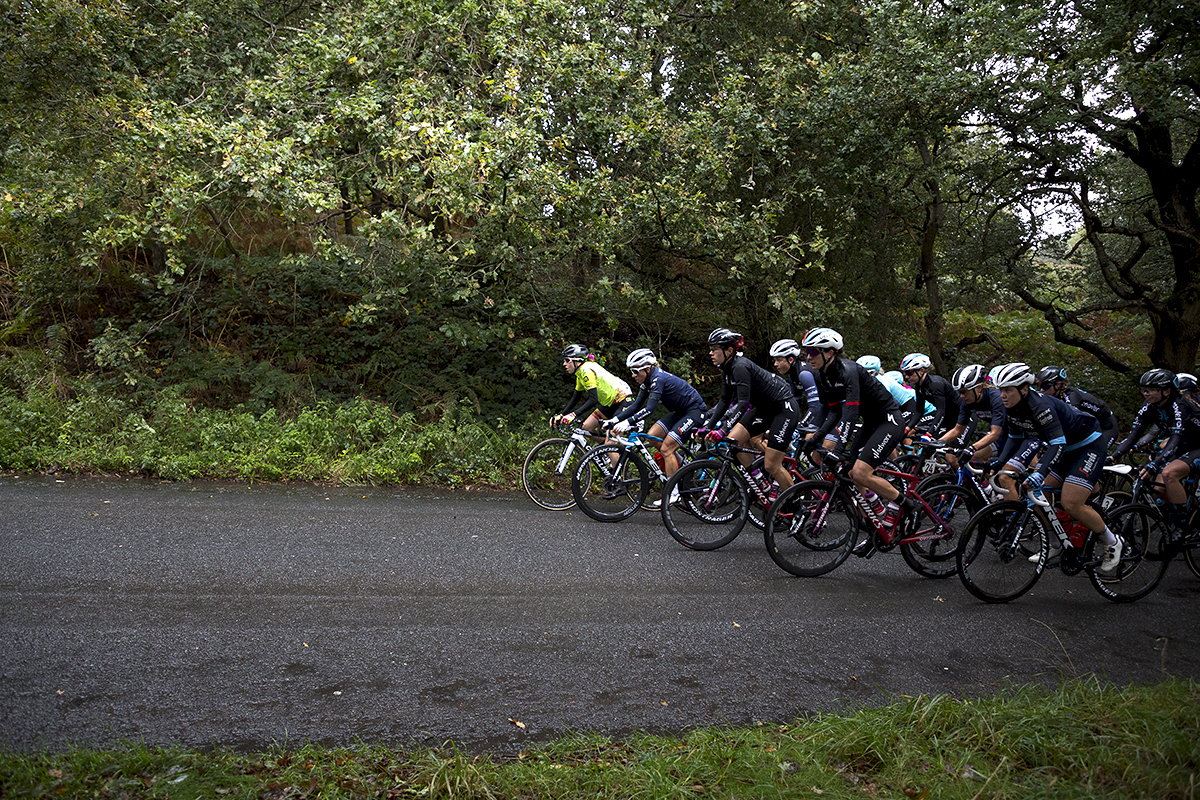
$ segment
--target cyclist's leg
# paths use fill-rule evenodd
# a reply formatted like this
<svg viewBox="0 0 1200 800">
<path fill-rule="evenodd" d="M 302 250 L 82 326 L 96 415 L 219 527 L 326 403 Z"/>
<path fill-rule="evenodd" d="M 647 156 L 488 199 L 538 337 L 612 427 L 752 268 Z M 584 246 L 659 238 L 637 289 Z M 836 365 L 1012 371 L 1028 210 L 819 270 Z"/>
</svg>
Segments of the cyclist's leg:
<svg viewBox="0 0 1200 800">
<path fill-rule="evenodd" d="M 1025 440 L 1003 466 L 1003 471 L 1022 472 L 1033 462 L 1040 447 L 1040 441 L 1031 438 Z M 995 479 L 1002 491 L 1002 499 L 1013 500 L 1018 498 L 1015 481 L 1010 475 L 1000 475 Z"/>
<path fill-rule="evenodd" d="M 764 468 L 775 480 L 782 490 L 790 487 L 794 482 L 783 462 L 800 418 L 799 408 L 793 404 L 788 404 L 772 419 L 769 430 L 766 434 L 764 456 Z"/>
<path fill-rule="evenodd" d="M 664 461 L 664 471 L 669 477 L 681 466 L 676 451 L 690 440 L 704 414 L 702 409 L 693 409 L 678 414 L 674 424 L 668 427 L 663 438 L 661 449 Z"/>
<path fill-rule="evenodd" d="M 743 424 L 739 422 L 729 431 L 727 438 L 731 440 L 734 444 L 740 447 L 746 447 L 751 441 L 753 434 Z M 753 462 L 753 457 L 748 453 L 741 452 L 737 454 L 738 461 L 744 466 L 748 468 Z"/>
<path fill-rule="evenodd" d="M 850 478 L 862 490 L 870 489 L 887 502 L 900 502 L 901 498 L 899 490 L 883 477 L 875 473 L 875 468 L 879 466 L 896 446 L 903 434 L 903 424 L 886 422 L 871 430 L 864 428 L 855 444 L 856 448 L 862 443 L 850 472 Z"/>
</svg>

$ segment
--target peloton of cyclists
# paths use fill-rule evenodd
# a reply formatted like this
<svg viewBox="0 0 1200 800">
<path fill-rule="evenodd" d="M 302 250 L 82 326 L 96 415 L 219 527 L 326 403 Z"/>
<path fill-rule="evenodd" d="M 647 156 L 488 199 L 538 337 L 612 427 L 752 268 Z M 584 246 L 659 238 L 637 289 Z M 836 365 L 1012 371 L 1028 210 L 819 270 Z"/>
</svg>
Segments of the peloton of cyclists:
<svg viewBox="0 0 1200 800">
<path fill-rule="evenodd" d="M 689 441 L 707 410 L 707 406 L 696 389 L 685 380 L 660 368 L 654 352 L 647 348 L 633 350 L 627 357 L 626 364 L 639 387 L 636 399 L 612 417 L 604 420 L 601 425 L 617 434 L 627 433 L 633 425 L 651 416 L 661 403 L 669 413 L 655 422 L 649 430 L 649 434 L 662 440 L 659 449 L 663 459 L 662 470 L 668 476 L 673 475 L 679 466 L 676 450 Z"/>
<path fill-rule="evenodd" d="M 1029 465 L 1034 441 L 1044 444 L 1037 466 L 1024 480 L 1025 487 L 1038 491 L 1042 486 L 1061 487 L 1060 503 L 1065 511 L 1099 537 L 1102 550 L 1101 572 L 1110 572 L 1119 564 L 1124 545 L 1123 541 L 1110 530 L 1098 511 L 1086 503 L 1105 462 L 1106 452 L 1105 440 L 1095 417 L 1034 389 L 1035 375 L 1025 362 L 1014 362 L 995 368 L 991 374 L 993 385 L 997 388 L 1006 411 L 1004 431 L 1008 441 L 998 460 L 1020 473 Z M 1030 558 L 1035 561 L 1041 557 L 1039 552 Z M 1052 545 L 1050 557 L 1058 554 Z"/>
<path fill-rule="evenodd" d="M 711 407 L 701 426 L 709 429 L 709 440 L 716 442 L 726 438 L 743 447 L 754 437 L 765 434 L 764 468 L 782 490 L 791 486 L 793 481 L 783 461 L 801 417 L 800 404 L 787 381 L 757 365 L 742 354 L 743 340 L 742 335 L 726 328 L 712 330 L 708 338 L 710 360 L 722 373 L 722 393 L 720 399 Z M 741 453 L 737 456 L 747 467 L 753 462 L 748 453 Z"/>
<path fill-rule="evenodd" d="M 830 328 L 818 327 L 809 331 L 801 342 L 809 362 L 816 373 L 818 390 L 826 412 L 824 423 L 805 445 L 805 451 L 811 452 L 823 445 L 827 451 L 820 459 L 823 464 L 836 465 L 848 457 L 852 461 L 849 477 L 864 495 L 869 491 L 882 501 L 871 510 L 882 519 L 885 528 L 893 528 L 902 515 L 913 512 L 896 487 L 874 471 L 899 444 L 904 434 L 904 424 L 899 407 L 887 388 L 858 363 L 842 356 L 845 341 L 838 332 Z M 861 428 L 847 455 L 848 439 L 860 418 Z M 872 539 L 868 538 L 855 549 L 870 548 Z"/>
<path fill-rule="evenodd" d="M 1145 404 L 1137 414 L 1129 434 L 1113 451 L 1111 459 L 1120 459 L 1136 444 L 1144 431 L 1155 424 L 1166 439 L 1160 451 L 1142 471 L 1143 478 L 1161 473 L 1163 487 L 1159 490 L 1168 505 L 1169 520 L 1182 528 L 1185 523 L 1187 496 L 1182 482 L 1190 473 L 1193 463 L 1200 458 L 1200 416 L 1188 400 L 1181 396 L 1176 381 L 1177 376 L 1168 369 L 1154 368 L 1142 374 L 1139 383 Z"/>
</svg>

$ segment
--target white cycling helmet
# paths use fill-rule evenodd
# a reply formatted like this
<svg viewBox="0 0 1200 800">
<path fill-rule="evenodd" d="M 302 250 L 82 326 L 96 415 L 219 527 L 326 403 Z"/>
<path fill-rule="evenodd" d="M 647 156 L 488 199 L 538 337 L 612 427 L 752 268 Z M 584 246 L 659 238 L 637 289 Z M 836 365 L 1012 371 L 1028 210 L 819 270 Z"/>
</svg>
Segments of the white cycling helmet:
<svg viewBox="0 0 1200 800">
<path fill-rule="evenodd" d="M 801 352 L 801 347 L 795 340 L 790 338 L 776 341 L 771 347 L 769 351 L 769 356 L 773 358 L 798 356 Z"/>
<path fill-rule="evenodd" d="M 921 369 L 927 369 L 931 367 L 931 360 L 927 355 L 920 353 L 910 353 L 903 358 L 900 364 L 900 372 L 906 372 Z"/>
<path fill-rule="evenodd" d="M 842 350 L 844 345 L 844 341 L 841 335 L 832 329 L 823 327 L 818 327 L 810 330 L 806 333 L 801 343 L 803 347 L 808 348 Z"/>
<path fill-rule="evenodd" d="M 881 360 L 877 356 L 871 355 L 865 355 L 857 358 L 857 363 L 873 374 L 879 373 L 882 368 Z"/>
<path fill-rule="evenodd" d="M 999 388 L 1008 387 L 1021 387 L 1034 383 L 1035 377 L 1031 368 L 1025 362 L 1015 362 L 994 367 L 989 376 L 993 385 Z"/>
<path fill-rule="evenodd" d="M 962 391 L 977 387 L 985 382 L 987 376 L 984 366 L 977 364 L 972 364 L 956 370 L 952 378 L 952 382 L 953 388 L 957 391 Z"/>
<path fill-rule="evenodd" d="M 647 348 L 641 348 L 633 351 L 628 355 L 626 362 L 626 367 L 634 371 L 656 364 L 657 360 L 653 352 Z"/>
</svg>

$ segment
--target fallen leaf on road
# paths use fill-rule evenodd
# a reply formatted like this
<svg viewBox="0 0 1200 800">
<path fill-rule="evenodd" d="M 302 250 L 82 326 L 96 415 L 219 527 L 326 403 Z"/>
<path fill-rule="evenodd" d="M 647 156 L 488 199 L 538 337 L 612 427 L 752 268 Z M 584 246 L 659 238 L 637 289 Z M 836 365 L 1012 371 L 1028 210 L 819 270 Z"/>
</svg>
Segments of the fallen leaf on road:
<svg viewBox="0 0 1200 800">
<path fill-rule="evenodd" d="M 524 723 L 513 718 L 509 718 L 509 722 L 510 722 L 519 728 L 523 730 L 527 727 Z"/>
</svg>

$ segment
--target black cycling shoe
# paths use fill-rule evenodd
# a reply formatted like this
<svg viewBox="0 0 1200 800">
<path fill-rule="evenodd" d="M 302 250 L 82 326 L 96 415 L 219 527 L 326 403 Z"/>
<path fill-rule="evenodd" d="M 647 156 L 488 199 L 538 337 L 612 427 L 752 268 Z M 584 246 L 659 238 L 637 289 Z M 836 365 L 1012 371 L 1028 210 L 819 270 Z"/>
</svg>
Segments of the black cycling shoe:
<svg viewBox="0 0 1200 800">
<path fill-rule="evenodd" d="M 865 557 L 871 555 L 875 550 L 873 537 L 868 537 L 858 544 L 852 549 L 851 554 L 860 557 Z"/>
</svg>

